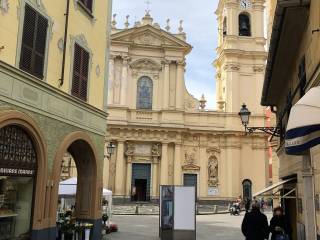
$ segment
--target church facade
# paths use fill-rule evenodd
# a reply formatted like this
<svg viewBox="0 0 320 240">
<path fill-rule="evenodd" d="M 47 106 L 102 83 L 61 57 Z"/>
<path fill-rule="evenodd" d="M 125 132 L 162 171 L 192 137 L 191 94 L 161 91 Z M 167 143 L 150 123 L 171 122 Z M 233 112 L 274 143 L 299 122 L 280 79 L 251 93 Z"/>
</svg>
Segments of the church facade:
<svg viewBox="0 0 320 240">
<path fill-rule="evenodd" d="M 197 193 L 197 198 L 201 201 L 231 201 L 240 196 L 251 197 L 253 192 L 262 189 L 268 185 L 269 178 L 268 165 L 268 148 L 266 135 L 260 134 L 245 135 L 238 114 L 242 101 L 250 101 L 254 123 L 265 125 L 263 109 L 259 107 L 259 96 L 248 96 L 238 85 L 233 88 L 232 83 L 237 81 L 236 74 L 241 80 L 243 73 L 250 82 L 257 83 L 255 92 L 260 93 L 259 85 L 263 78 L 264 65 L 262 60 L 252 60 L 253 64 L 249 72 L 248 59 L 239 57 L 237 62 L 228 58 L 223 50 L 222 39 L 218 51 L 218 57 L 216 61 L 218 85 L 217 92 L 219 109 L 215 111 L 205 110 L 205 100 L 193 97 L 186 89 L 184 75 L 186 66 L 185 59 L 192 48 L 187 42 L 181 21 L 177 33 L 172 33 L 169 19 L 165 29 L 161 29 L 148 13 L 130 29 L 127 21 L 124 29 L 117 29 L 115 17 L 112 24 L 108 103 L 108 125 L 106 143 L 113 142 L 116 146 L 116 151 L 109 159 L 105 158 L 104 173 L 104 185 L 114 193 L 115 202 L 142 201 L 157 201 L 159 197 L 159 185 L 195 185 Z M 229 82 L 227 89 L 226 96 L 232 93 L 232 98 L 220 96 L 225 81 Z M 220 20 L 224 8 L 222 1 L 217 12 Z M 265 57 L 266 53 L 257 46 L 257 54 Z M 252 39 L 247 45 L 256 44 L 256 39 Z M 240 41 L 246 41 L 236 34 Z M 256 13 L 256 17 L 264 18 Z M 232 79 L 225 80 L 230 75 Z"/>
</svg>

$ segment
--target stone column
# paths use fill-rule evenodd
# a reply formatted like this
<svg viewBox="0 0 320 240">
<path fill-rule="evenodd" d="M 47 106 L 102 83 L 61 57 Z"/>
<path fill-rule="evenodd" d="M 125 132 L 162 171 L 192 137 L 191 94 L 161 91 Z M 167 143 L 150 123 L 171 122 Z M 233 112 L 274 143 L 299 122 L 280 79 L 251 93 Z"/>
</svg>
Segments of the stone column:
<svg viewBox="0 0 320 240">
<path fill-rule="evenodd" d="M 126 182 L 126 197 L 131 197 L 131 186 L 132 182 L 131 184 L 132 176 L 132 156 L 127 156 L 127 165 Z"/>
<path fill-rule="evenodd" d="M 114 62 L 115 56 L 111 55 L 109 61 L 109 73 L 108 90 L 108 104 L 112 104 L 113 102 L 113 94 L 114 78 Z"/>
<path fill-rule="evenodd" d="M 115 195 L 117 196 L 121 196 L 125 195 L 124 188 L 124 169 L 125 165 L 124 154 L 124 141 L 118 141 L 117 151 L 116 166 L 115 186 Z"/>
<path fill-rule="evenodd" d="M 313 172 L 311 159 L 309 150 L 307 155 L 303 155 L 303 170 L 302 174 L 303 186 L 303 202 L 304 206 L 303 206 L 305 225 L 306 239 L 311 240 L 317 240 L 316 221 L 315 204 L 314 183 L 314 176 Z"/>
<path fill-rule="evenodd" d="M 158 170 L 159 158 L 158 156 L 154 156 L 153 158 L 152 169 L 152 198 L 155 199 L 159 196 L 159 185 Z"/>
<path fill-rule="evenodd" d="M 174 165 L 174 185 L 181 185 L 182 183 L 181 178 L 182 180 L 182 173 L 181 164 L 182 160 L 181 147 L 181 143 L 175 143 L 175 148 Z"/>
<path fill-rule="evenodd" d="M 163 108 L 166 109 L 169 107 L 169 92 L 170 74 L 169 61 L 164 61 L 164 75 L 163 92 Z"/>
<path fill-rule="evenodd" d="M 185 62 L 183 61 L 178 61 L 177 65 L 177 69 L 176 86 L 176 108 L 178 109 L 182 109 L 183 107 L 183 103 L 184 85 L 184 70 Z"/>
<path fill-rule="evenodd" d="M 168 183 L 168 143 L 162 143 L 162 150 L 161 159 L 160 176 L 160 184 L 163 185 L 169 184 Z"/>
<path fill-rule="evenodd" d="M 123 60 L 122 67 L 121 84 L 121 94 L 120 103 L 121 105 L 125 105 L 127 104 L 126 100 L 127 94 L 128 76 L 128 65 L 129 57 L 124 57 Z"/>
</svg>

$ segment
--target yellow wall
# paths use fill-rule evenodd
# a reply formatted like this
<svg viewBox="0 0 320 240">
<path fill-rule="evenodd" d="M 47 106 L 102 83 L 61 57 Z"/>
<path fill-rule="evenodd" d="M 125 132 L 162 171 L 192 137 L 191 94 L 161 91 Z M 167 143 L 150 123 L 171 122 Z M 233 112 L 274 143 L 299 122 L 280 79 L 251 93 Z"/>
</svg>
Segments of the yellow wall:
<svg viewBox="0 0 320 240">
<path fill-rule="evenodd" d="M 105 67 L 107 44 L 107 34 L 110 16 L 111 4 L 111 0 L 94 0 L 93 9 L 93 19 L 80 7 L 76 0 L 70 0 L 70 6 L 69 25 L 66 52 L 65 72 L 64 76 L 65 78 L 63 86 L 59 88 L 59 80 L 61 77 L 61 71 L 63 51 L 58 46 L 59 40 L 64 38 L 65 20 L 65 14 L 67 1 L 63 1 L 41 0 L 41 6 L 37 6 L 36 0 L 16 0 L 10 1 L 9 10 L 1 14 L 0 29 L 0 46 L 4 46 L 4 49 L 0 51 L 0 60 L 12 65 L 19 66 L 19 44 L 22 33 L 22 27 L 24 7 L 24 3 L 28 3 L 41 13 L 45 13 L 49 18 L 48 40 L 49 46 L 46 53 L 48 57 L 47 68 L 47 75 L 45 70 L 44 72 L 45 76 L 44 81 L 68 93 L 71 93 L 70 72 L 71 68 L 73 51 L 71 46 L 72 42 L 72 38 L 80 35 L 84 36 L 88 44 L 88 48 L 92 51 L 92 56 L 89 75 L 88 94 L 88 100 L 89 104 L 101 109 L 103 108 L 104 83 L 106 74 Z M 100 69 L 100 74 L 96 74 L 97 65 Z"/>
</svg>

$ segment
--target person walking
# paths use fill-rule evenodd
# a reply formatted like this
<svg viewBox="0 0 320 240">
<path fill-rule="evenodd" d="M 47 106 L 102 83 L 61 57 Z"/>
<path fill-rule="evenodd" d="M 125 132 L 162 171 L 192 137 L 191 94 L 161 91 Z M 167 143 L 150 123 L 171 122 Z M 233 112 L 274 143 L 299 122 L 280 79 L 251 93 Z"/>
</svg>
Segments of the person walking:
<svg viewBox="0 0 320 240">
<path fill-rule="evenodd" d="M 270 222 L 270 231 L 272 235 L 271 238 L 271 240 L 290 240 L 291 238 L 291 234 L 292 230 L 290 225 L 287 220 L 283 210 L 280 206 L 274 209 L 274 214 Z"/>
<path fill-rule="evenodd" d="M 264 240 L 269 238 L 269 229 L 268 222 L 267 218 L 265 214 L 261 213 L 260 209 L 260 205 L 258 202 L 254 202 L 251 208 L 252 208 L 250 212 L 246 213 L 241 226 L 242 232 L 245 237 L 246 240 Z"/>
</svg>

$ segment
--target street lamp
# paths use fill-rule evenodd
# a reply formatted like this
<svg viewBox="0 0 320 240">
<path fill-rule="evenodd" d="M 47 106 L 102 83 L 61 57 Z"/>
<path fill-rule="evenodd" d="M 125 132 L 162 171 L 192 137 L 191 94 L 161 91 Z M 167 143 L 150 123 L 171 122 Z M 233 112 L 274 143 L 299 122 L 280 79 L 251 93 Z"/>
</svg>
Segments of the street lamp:
<svg viewBox="0 0 320 240">
<path fill-rule="evenodd" d="M 111 157 L 114 153 L 116 147 L 114 143 L 113 142 L 109 142 L 109 144 L 107 146 L 107 157 L 108 159 L 111 158 Z"/>
<path fill-rule="evenodd" d="M 249 121 L 249 120 L 251 113 L 248 109 L 245 103 L 243 103 L 239 113 L 238 113 L 241 119 L 242 124 L 245 128 L 245 133 L 248 134 L 248 133 L 250 134 L 258 130 L 264 132 L 273 136 L 278 136 L 279 138 L 280 134 L 279 129 L 275 127 L 248 127 Z"/>
</svg>

